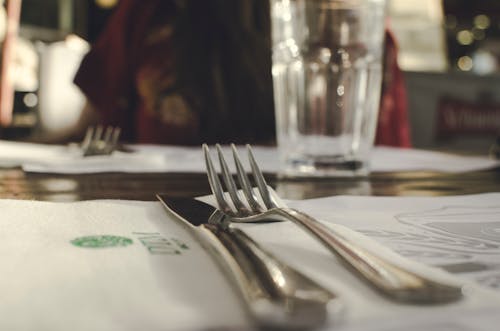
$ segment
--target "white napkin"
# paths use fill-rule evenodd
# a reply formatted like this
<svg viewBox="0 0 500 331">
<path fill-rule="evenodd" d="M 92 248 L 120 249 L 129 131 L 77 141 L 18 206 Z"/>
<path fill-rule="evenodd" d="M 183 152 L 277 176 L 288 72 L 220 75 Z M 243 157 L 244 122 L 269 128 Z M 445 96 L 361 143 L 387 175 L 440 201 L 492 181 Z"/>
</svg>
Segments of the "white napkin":
<svg viewBox="0 0 500 331">
<path fill-rule="evenodd" d="M 41 160 L 56 158 L 67 152 L 66 146 L 51 145 L 28 143 L 15 142 L 11 141 L 0 140 L 0 167 L 12 167 L 19 166 L 25 163 L 35 162 Z"/>
<path fill-rule="evenodd" d="M 1 217 L 0 250 L 2 258 L 2 281 L 0 285 L 0 330 L 157 330 L 244 329 L 249 323 L 236 294 L 216 265 L 185 228 L 166 214 L 158 202 L 113 201 L 109 200 L 67 203 L 57 203 L 10 200 L 0 200 Z M 400 330 L 403 326 L 408 330 L 441 330 L 445 329 L 476 330 L 495 330 L 500 320 L 500 300 L 499 295 L 469 282 L 465 299 L 453 304 L 422 306 L 396 304 L 383 298 L 339 264 L 333 255 L 295 225 L 283 222 L 268 224 L 246 224 L 241 227 L 265 247 L 340 295 L 345 302 L 346 308 L 342 321 L 325 326 L 329 330 Z M 370 249 L 394 257 L 393 253 L 375 242 L 342 226 L 331 225 Z M 334 197 L 324 203 L 322 200 L 290 202 L 292 206 L 316 210 L 319 204 L 323 211 L 331 210 Z M 435 277 L 451 277 L 441 271 L 431 269 Z M 411 268 L 430 270 L 422 265 L 410 263 Z M 324 217 L 326 225 L 336 217 Z M 393 205 L 397 204 L 399 198 L 394 198 Z M 471 203 L 478 199 L 472 196 Z"/>
<path fill-rule="evenodd" d="M 484 156 L 468 156 L 416 149 L 377 146 L 372 149 L 370 160 L 371 172 L 425 171 L 430 171 L 454 173 L 482 170 L 500 166 L 500 161 Z M 179 172 L 205 172 L 205 164 L 201 147 L 190 147 L 151 145 L 132 145 L 131 147 L 139 152 L 163 155 L 166 161 L 164 171 Z M 280 168 L 278 150 L 274 147 L 252 146 L 252 150 L 261 169 L 266 172 L 278 172 Z M 249 169 L 246 149 L 242 146 L 238 146 L 239 154 L 243 164 Z M 221 147 L 227 160 L 232 160 L 232 152 L 228 146 Z M 212 146 L 213 160 L 217 159 L 215 150 Z M 229 167 L 235 171 L 232 162 L 228 162 Z"/>
<path fill-rule="evenodd" d="M 127 172 L 205 172 L 205 164 L 200 147 L 190 147 L 147 145 L 129 145 L 136 153 L 116 153 L 109 157 L 100 156 L 84 158 L 78 157 L 66 158 L 48 158 L 22 161 L 24 171 L 36 172 L 63 173 Z M 370 159 L 372 172 L 405 171 L 412 171 L 416 170 L 455 173 L 480 170 L 492 168 L 500 165 L 500 161 L 480 156 L 464 156 L 423 150 L 385 147 L 374 147 Z M 273 147 L 254 146 L 253 150 L 258 163 L 263 171 L 276 173 L 280 170 L 278 150 Z M 249 170 L 244 149 L 240 147 L 240 156 Z M 230 157 L 230 149 L 224 146 L 225 156 Z M 231 161 L 229 167 L 234 169 Z"/>
<path fill-rule="evenodd" d="M 113 172 L 160 172 L 165 170 L 165 159 L 163 154 L 153 153 L 141 153 L 140 151 L 128 153 L 118 151 L 106 156 L 95 156 L 83 157 L 82 152 L 76 145 L 52 145 L 5 141 L 0 140 L 0 167 L 5 167 L 22 166 L 25 171 L 34 172 L 71 174 L 86 173 Z"/>
<path fill-rule="evenodd" d="M 481 170 L 500 166 L 500 160 L 495 160 L 485 156 L 469 156 L 416 149 L 377 146 L 372 150 L 371 165 L 371 170 L 375 172 L 396 171 L 417 171 L 415 170 L 457 173 Z"/>
<path fill-rule="evenodd" d="M 109 156 L 76 157 L 67 155 L 62 157 L 32 160 L 21 162 L 23 170 L 30 172 L 56 173 L 69 174 L 88 173 L 111 172 L 126 172 L 130 173 L 137 172 L 149 173 L 164 172 L 186 172 L 201 173 L 205 172 L 205 163 L 201 147 L 187 147 L 160 145 L 130 145 L 128 147 L 134 152 L 130 153 L 124 153 L 116 152 Z M 279 168 L 278 160 L 276 157 L 276 152 L 275 148 L 257 147 L 254 150 L 265 171 L 276 172 Z M 242 153 L 242 159 L 245 160 L 247 153 Z M 230 152 L 229 148 L 225 148 L 228 156 Z"/>
<path fill-rule="evenodd" d="M 237 328 L 246 323 L 239 301 L 211 259 L 191 237 L 177 223 L 170 220 L 159 203 L 151 202 L 95 201 L 72 203 L 56 203 L 4 200 L 0 200 L 0 207 L 2 211 L 0 239 L 0 251 L 2 258 L 2 281 L 0 285 L 0 330 L 107 330 L 199 330 L 207 326 Z M 99 242 L 117 245 L 109 247 L 97 248 Z"/>
<path fill-rule="evenodd" d="M 77 149 L 66 146 L 60 146 L 4 141 L 0 140 L 0 166 L 22 166 L 25 171 L 34 172 L 72 174 L 85 173 L 114 172 L 192 172 L 196 173 L 205 172 L 205 165 L 202 153 L 201 147 L 186 147 L 162 145 L 128 145 L 135 153 L 124 153 L 116 152 L 109 156 L 96 156 L 83 158 Z M 374 148 L 371 154 L 371 171 L 375 172 L 396 171 L 413 171 L 418 170 L 456 173 L 486 169 L 500 165 L 500 161 L 491 159 L 487 157 L 464 156 L 414 149 L 405 149 L 379 146 Z M 278 172 L 280 167 L 277 149 L 273 147 L 254 146 L 253 151 L 262 170 L 268 172 Z M 240 146 L 240 156 L 246 166 L 246 151 Z M 229 157 L 231 152 L 226 145 L 223 152 Z M 234 168 L 230 161 L 229 167 Z"/>
</svg>

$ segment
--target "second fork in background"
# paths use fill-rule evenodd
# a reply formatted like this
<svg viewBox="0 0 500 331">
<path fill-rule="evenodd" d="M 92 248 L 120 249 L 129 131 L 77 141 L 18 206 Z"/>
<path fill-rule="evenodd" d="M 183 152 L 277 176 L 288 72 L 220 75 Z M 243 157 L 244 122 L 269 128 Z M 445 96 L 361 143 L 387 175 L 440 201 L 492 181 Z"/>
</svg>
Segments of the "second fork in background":
<svg viewBox="0 0 500 331">
<path fill-rule="evenodd" d="M 120 127 L 107 126 L 105 132 L 103 126 L 100 125 L 95 127 L 93 126 L 89 127 L 86 132 L 85 136 L 81 144 L 81 148 L 83 152 L 84 157 L 90 156 L 101 155 L 109 155 L 113 153 L 117 147 L 121 131 Z"/>
</svg>

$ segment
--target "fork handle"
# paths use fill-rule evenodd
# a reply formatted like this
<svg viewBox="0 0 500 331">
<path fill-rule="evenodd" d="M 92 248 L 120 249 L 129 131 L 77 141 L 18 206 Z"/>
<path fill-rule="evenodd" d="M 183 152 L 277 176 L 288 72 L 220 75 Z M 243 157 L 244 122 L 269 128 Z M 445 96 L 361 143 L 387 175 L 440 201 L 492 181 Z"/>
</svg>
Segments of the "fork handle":
<svg viewBox="0 0 500 331">
<path fill-rule="evenodd" d="M 232 279 L 242 295 L 250 314 L 259 327 L 278 329 L 307 329 L 319 327 L 326 321 L 329 311 L 336 310 L 340 307 L 336 296 L 327 290 L 263 249 L 244 232 L 236 228 L 225 227 L 214 224 L 204 224 L 197 228 L 205 244 L 220 265 Z"/>
<path fill-rule="evenodd" d="M 357 245 L 340 234 L 329 228 L 307 214 L 291 208 L 277 208 L 272 210 L 284 219 L 292 221 L 314 236 L 325 246 L 366 280 L 375 288 L 390 298 L 400 301 L 420 303 L 445 302 L 459 299 L 462 295 L 462 287 L 450 284 L 446 284 L 423 276 L 408 270 L 364 248 Z"/>
</svg>

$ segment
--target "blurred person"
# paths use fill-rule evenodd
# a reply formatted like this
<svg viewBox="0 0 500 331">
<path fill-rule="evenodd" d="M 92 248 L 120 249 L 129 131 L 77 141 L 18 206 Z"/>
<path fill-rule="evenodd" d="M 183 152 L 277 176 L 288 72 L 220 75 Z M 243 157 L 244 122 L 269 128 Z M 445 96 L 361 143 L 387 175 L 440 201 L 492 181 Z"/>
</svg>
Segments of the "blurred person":
<svg viewBox="0 0 500 331">
<path fill-rule="evenodd" d="M 269 2 L 261 0 L 217 0 L 203 1 L 181 0 L 151 0 L 145 1 L 121 0 L 99 38 L 82 62 L 74 80 L 89 100 L 76 129 L 81 133 L 90 123 L 121 126 L 124 140 L 131 142 L 196 145 L 202 143 L 273 143 L 275 138 L 274 108 L 272 90 Z M 395 56 L 396 49 L 392 38 L 387 38 L 384 92 L 382 98 L 377 143 L 398 146 L 410 146 L 404 89 Z"/>
<path fill-rule="evenodd" d="M 121 126 L 125 140 L 144 143 L 195 144 L 202 142 L 272 142 L 274 138 L 274 122 L 272 88 L 268 9 L 265 1 L 242 0 L 236 1 L 221 0 L 199 1 L 150 0 L 145 1 L 121 0 L 102 34 L 82 63 L 74 81 L 87 97 L 89 102 L 83 116 L 89 118 L 99 117 L 99 122 Z"/>
</svg>

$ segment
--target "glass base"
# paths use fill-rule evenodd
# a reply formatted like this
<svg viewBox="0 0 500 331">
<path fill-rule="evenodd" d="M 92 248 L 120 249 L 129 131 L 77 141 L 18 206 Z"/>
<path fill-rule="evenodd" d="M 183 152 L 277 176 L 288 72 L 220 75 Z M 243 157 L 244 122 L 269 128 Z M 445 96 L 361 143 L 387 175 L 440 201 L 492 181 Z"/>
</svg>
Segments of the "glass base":
<svg viewBox="0 0 500 331">
<path fill-rule="evenodd" d="M 315 156 L 315 157 L 296 159 L 288 159 L 283 162 L 281 170 L 278 175 L 282 178 L 318 177 L 358 177 L 367 176 L 369 173 L 369 165 L 367 161 L 352 159 L 345 159 L 345 157 L 331 156 Z"/>
</svg>

